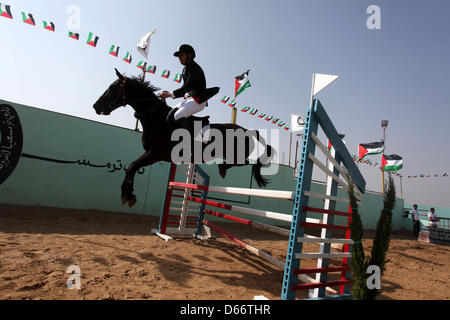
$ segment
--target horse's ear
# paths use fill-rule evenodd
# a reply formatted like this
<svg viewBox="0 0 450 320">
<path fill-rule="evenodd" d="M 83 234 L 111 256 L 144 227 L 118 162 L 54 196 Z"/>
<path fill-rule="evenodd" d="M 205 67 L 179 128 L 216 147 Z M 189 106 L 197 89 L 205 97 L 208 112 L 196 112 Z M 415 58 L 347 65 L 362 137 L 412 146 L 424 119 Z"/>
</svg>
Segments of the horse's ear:
<svg viewBox="0 0 450 320">
<path fill-rule="evenodd" d="M 123 79 L 123 75 L 116 69 L 118 68 L 115 68 L 116 74 L 121 81 Z"/>
</svg>

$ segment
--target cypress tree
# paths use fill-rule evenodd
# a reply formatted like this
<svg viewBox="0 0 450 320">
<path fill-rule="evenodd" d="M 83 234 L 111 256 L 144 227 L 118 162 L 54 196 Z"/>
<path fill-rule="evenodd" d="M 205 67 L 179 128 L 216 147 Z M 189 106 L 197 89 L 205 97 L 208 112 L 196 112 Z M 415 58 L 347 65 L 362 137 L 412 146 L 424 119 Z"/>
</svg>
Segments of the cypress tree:
<svg viewBox="0 0 450 320">
<path fill-rule="evenodd" d="M 379 290 L 375 289 L 370 290 L 367 286 L 367 280 L 369 276 L 367 270 L 370 265 L 375 265 L 379 267 L 382 275 L 385 270 L 385 266 L 387 262 L 386 257 L 389 248 L 390 240 L 390 236 L 392 225 L 392 211 L 395 205 L 396 195 L 394 181 L 389 174 L 388 185 L 388 189 L 384 198 L 384 207 L 381 212 L 377 225 L 376 231 L 370 256 L 365 256 L 362 241 L 364 231 L 358 209 L 356 198 L 353 189 L 353 183 L 350 183 L 348 191 L 352 210 L 351 237 L 355 242 L 353 247 L 351 264 L 353 279 L 354 280 L 352 292 L 354 299 L 359 300 L 374 300 L 377 295 L 379 295 Z"/>
</svg>

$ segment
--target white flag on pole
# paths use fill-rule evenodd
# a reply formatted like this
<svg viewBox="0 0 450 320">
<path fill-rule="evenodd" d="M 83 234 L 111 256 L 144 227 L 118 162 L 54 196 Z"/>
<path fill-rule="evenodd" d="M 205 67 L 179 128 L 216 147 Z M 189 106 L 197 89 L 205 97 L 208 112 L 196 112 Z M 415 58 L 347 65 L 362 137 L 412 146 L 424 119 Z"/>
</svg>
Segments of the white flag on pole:
<svg viewBox="0 0 450 320">
<path fill-rule="evenodd" d="M 291 117 L 291 131 L 294 132 L 300 132 L 304 130 L 306 122 L 306 118 L 307 117 L 303 116 L 292 114 Z"/>
<path fill-rule="evenodd" d="M 152 32 L 148 33 L 140 39 L 140 40 L 137 46 L 137 49 L 147 60 L 148 56 L 150 43 L 150 39 L 152 35 L 156 33 L 156 28 L 154 28 Z"/>
<path fill-rule="evenodd" d="M 314 96 L 329 85 L 336 80 L 336 79 L 340 77 L 336 75 L 320 74 L 315 74 L 314 76 L 313 93 L 312 95 Z"/>
</svg>

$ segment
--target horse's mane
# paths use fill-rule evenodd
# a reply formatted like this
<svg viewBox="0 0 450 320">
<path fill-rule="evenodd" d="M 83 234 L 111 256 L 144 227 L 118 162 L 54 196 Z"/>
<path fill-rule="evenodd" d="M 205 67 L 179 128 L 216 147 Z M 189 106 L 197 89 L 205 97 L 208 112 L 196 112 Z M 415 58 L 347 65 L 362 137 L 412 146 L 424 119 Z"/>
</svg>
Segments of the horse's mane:
<svg viewBox="0 0 450 320">
<path fill-rule="evenodd" d="M 162 90 L 159 88 L 154 86 L 148 81 L 144 81 L 141 76 L 132 76 L 128 78 L 131 82 L 132 81 L 135 86 L 143 89 L 150 90 L 153 94 L 157 91 Z"/>
</svg>

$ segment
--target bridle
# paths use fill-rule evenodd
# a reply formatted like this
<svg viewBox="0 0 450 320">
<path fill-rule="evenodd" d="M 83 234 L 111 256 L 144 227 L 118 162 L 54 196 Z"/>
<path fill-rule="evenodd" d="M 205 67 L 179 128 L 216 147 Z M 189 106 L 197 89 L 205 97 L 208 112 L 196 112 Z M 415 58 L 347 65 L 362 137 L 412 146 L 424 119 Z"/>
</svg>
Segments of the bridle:
<svg viewBox="0 0 450 320">
<path fill-rule="evenodd" d="M 109 112 L 111 112 L 116 109 L 120 107 L 124 107 L 129 104 L 132 104 L 147 101 L 154 99 L 153 97 L 152 97 L 141 99 L 130 101 L 126 101 L 126 86 L 128 78 L 129 77 L 123 76 L 120 80 L 118 94 L 114 101 L 108 106 Z M 143 117 L 151 115 L 156 110 L 159 103 L 164 103 L 165 103 L 165 99 L 160 99 L 160 102 L 148 111 L 143 114 L 135 112 L 135 116 Z"/>
</svg>

